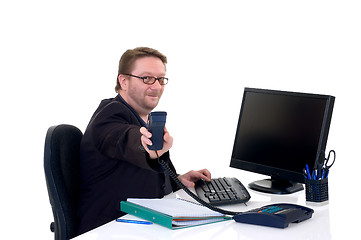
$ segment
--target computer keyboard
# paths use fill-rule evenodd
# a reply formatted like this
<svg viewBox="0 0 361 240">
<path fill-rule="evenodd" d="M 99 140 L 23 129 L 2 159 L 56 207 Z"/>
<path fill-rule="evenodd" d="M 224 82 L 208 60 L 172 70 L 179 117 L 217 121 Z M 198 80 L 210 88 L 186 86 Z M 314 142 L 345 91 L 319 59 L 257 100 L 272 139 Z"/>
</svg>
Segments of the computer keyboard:
<svg viewBox="0 0 361 240">
<path fill-rule="evenodd" d="M 212 178 L 210 183 L 203 180 L 196 182 L 195 189 L 197 194 L 199 198 L 210 204 L 215 206 L 231 204 L 242 203 L 246 202 L 250 199 L 250 195 L 247 190 L 244 186 L 239 180 L 235 178 L 224 177 L 222 178 Z"/>
</svg>

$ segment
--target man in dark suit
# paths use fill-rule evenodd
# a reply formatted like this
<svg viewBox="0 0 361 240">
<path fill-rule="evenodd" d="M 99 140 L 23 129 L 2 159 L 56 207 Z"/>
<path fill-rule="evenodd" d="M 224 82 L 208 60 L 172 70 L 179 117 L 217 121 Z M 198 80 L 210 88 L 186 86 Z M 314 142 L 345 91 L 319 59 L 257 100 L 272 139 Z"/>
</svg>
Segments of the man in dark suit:
<svg viewBox="0 0 361 240">
<path fill-rule="evenodd" d="M 158 104 L 168 80 L 166 76 L 166 68 L 167 58 L 155 49 L 142 47 L 126 51 L 120 59 L 116 87 L 117 97 L 103 100 L 91 118 L 83 137 L 80 150 L 81 182 L 78 211 L 80 223 L 78 234 L 83 233 L 124 215 L 120 210 L 120 202 L 129 198 L 160 198 L 178 189 L 178 187 L 159 164 L 155 152 L 148 149 L 147 145 L 151 145 L 151 134 L 147 129 L 148 115 Z M 185 186 L 192 187 L 197 180 L 202 179 L 209 181 L 211 177 L 209 170 L 204 169 L 197 171 L 191 171 L 178 177 Z M 173 143 L 173 139 L 165 127 L 163 149 L 158 151 L 159 156 L 176 172 L 169 157 L 169 151 Z"/>
</svg>

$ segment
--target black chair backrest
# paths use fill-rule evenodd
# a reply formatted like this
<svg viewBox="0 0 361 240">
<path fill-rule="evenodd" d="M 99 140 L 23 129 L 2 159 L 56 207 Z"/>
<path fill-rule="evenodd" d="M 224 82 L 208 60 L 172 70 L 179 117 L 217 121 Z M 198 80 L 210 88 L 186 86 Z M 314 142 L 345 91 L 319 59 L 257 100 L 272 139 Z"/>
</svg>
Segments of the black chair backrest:
<svg viewBox="0 0 361 240">
<path fill-rule="evenodd" d="M 79 152 L 81 139 L 83 135 L 81 131 L 77 128 L 75 126 L 62 124 L 62 125 L 53 126 L 48 129 L 45 140 L 44 159 L 44 168 L 49 198 L 53 213 L 54 221 L 52 224 L 56 240 L 70 239 L 76 236 L 78 226 L 77 211 L 78 194 L 80 177 L 79 176 Z"/>
</svg>

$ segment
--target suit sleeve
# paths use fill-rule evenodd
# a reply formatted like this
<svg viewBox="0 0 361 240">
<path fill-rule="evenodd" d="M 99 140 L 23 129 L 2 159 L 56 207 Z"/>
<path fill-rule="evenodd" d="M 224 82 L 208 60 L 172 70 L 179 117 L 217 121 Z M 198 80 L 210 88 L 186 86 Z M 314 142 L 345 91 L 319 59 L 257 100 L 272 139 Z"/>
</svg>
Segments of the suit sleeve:
<svg viewBox="0 0 361 240">
<path fill-rule="evenodd" d="M 155 159 L 150 159 L 148 154 L 142 146 L 141 141 L 140 125 L 134 114 L 121 108 L 122 105 L 115 103 L 102 110 L 91 123 L 93 129 L 92 134 L 93 141 L 99 152 L 109 158 L 119 161 L 127 161 L 142 168 L 158 171 L 163 171 Z M 169 154 L 167 153 L 162 156 L 164 160 L 169 161 Z"/>
</svg>

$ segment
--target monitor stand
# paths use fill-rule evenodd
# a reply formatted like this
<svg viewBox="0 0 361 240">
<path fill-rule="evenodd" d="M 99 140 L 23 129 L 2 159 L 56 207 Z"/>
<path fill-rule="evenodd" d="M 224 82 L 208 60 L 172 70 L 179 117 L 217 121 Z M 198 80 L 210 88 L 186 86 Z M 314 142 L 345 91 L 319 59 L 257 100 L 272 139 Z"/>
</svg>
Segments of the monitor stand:
<svg viewBox="0 0 361 240">
<path fill-rule="evenodd" d="M 274 178 L 273 177 L 269 179 L 260 180 L 253 182 L 249 184 L 249 187 L 254 190 L 266 193 L 277 194 L 288 194 L 303 190 L 304 189 L 302 184 L 295 182 L 280 179 Z"/>
</svg>

